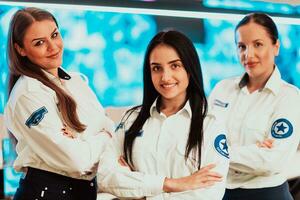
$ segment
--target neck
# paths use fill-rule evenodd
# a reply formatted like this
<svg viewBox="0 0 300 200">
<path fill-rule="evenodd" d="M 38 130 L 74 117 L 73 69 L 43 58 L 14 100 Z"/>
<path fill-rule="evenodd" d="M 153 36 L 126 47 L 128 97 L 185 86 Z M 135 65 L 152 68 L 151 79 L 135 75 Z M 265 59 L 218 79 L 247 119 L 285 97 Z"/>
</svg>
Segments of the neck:
<svg viewBox="0 0 300 200">
<path fill-rule="evenodd" d="M 58 73 L 58 68 L 53 68 L 55 69 L 48 69 L 44 70 L 56 77 L 59 78 Z"/>
<path fill-rule="evenodd" d="M 249 75 L 249 82 L 247 84 L 247 88 L 250 93 L 254 92 L 255 91 L 264 87 L 272 74 L 274 70 L 274 68 L 272 68 L 272 70 L 265 75 L 262 75 L 258 77 L 250 77 Z"/>
<path fill-rule="evenodd" d="M 168 116 L 172 115 L 176 113 L 181 109 L 184 107 L 186 100 L 186 93 L 183 97 L 175 99 L 166 99 L 162 97 L 161 101 L 160 110 L 163 113 L 167 116 Z"/>
</svg>

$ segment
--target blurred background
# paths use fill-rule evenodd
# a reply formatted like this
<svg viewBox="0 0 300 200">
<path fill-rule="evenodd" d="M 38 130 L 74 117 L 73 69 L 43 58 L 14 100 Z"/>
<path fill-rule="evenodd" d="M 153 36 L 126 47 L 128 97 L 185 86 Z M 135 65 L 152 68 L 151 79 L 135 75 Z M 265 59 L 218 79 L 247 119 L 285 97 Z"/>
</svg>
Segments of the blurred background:
<svg viewBox="0 0 300 200">
<path fill-rule="evenodd" d="M 57 20 L 65 44 L 63 67 L 68 70 L 80 72 L 87 76 L 91 87 L 104 107 L 113 106 L 128 106 L 140 104 L 142 96 L 142 73 L 143 59 L 147 44 L 157 32 L 166 29 L 177 29 L 190 37 L 196 46 L 200 59 L 204 79 L 205 91 L 208 96 L 216 83 L 222 79 L 243 74 L 243 68 L 238 64 L 236 46 L 234 40 L 234 29 L 236 24 L 245 14 L 255 11 L 260 11 L 270 14 L 278 26 L 281 44 L 280 53 L 277 59 L 277 64 L 285 81 L 300 87 L 300 1 L 295 0 L 277 1 L 219 0 L 144 0 L 84 1 L 74 1 L 49 1 L 43 1 L 18 2 L 14 1 L 0 1 L 0 116 L 3 112 L 7 96 L 8 70 L 6 56 L 6 47 L 8 27 L 11 17 L 17 9 L 26 6 L 33 6 L 43 8 L 53 13 Z M 16 189 L 20 175 L 11 168 L 15 156 L 11 141 L 5 137 L 2 142 L 3 166 L 2 182 L 0 189 L 7 196 L 13 195 Z"/>
</svg>

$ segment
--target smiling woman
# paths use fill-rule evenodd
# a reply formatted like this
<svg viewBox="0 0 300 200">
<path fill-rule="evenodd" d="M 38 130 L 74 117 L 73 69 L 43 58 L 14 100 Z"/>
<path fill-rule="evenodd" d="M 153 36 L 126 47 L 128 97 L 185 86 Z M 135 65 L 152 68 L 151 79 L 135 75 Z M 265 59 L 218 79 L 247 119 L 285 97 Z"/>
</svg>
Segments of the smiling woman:
<svg viewBox="0 0 300 200">
<path fill-rule="evenodd" d="M 16 150 L 18 155 L 14 163 L 14 169 L 25 172 L 25 178 L 21 179 L 19 187 L 15 195 L 14 200 L 42 199 L 53 200 L 61 199 L 84 200 L 96 200 L 96 168 L 106 143 L 110 138 L 110 132 L 114 125 L 104 114 L 104 110 L 94 94 L 80 75 L 73 73 L 67 73 L 62 67 L 63 42 L 59 32 L 57 23 L 53 15 L 45 10 L 34 8 L 25 8 L 16 12 L 11 20 L 9 32 L 8 53 L 10 71 L 9 84 L 9 99 L 4 112 L 5 125 L 17 140 Z M 90 118 L 91 115 L 96 117 Z"/>
<path fill-rule="evenodd" d="M 189 82 L 189 76 L 183 65 L 183 64 L 177 52 L 172 47 L 163 44 L 158 46 L 154 49 L 150 55 L 151 78 L 154 86 L 157 92 L 161 94 L 162 107 L 161 110 L 163 112 L 168 116 L 173 113 L 177 111 L 176 109 L 181 107 L 186 98 L 186 92 Z"/>
<path fill-rule="evenodd" d="M 300 97 L 298 88 L 291 85 L 282 80 L 280 72 L 275 63 L 275 57 L 278 55 L 280 43 L 278 37 L 278 32 L 275 24 L 269 16 L 263 13 L 251 13 L 243 18 L 235 28 L 236 42 L 240 62 L 246 71 L 242 76 L 224 80 L 217 84 L 210 95 L 209 102 L 211 112 L 223 116 L 228 129 L 228 139 L 230 148 L 230 166 L 227 181 L 227 188 L 223 200 L 243 199 L 244 200 L 289 200 L 293 199 L 289 191 L 284 172 L 287 164 L 293 157 L 296 151 L 299 141 L 300 136 L 299 131 L 300 125 L 299 114 L 300 112 L 299 107 Z"/>
<path fill-rule="evenodd" d="M 24 36 L 23 45 L 22 47 L 15 43 L 15 47 L 21 56 L 25 56 L 29 59 L 34 63 L 42 67 L 46 71 L 57 77 L 58 77 L 57 71 L 57 67 L 61 66 L 62 62 L 63 46 L 63 42 L 56 24 L 54 20 L 44 20 L 42 21 L 35 21 L 28 27 L 26 35 Z"/>
<path fill-rule="evenodd" d="M 206 113 L 207 103 L 204 93 L 202 75 L 199 58 L 193 43 L 183 34 L 177 31 L 157 32 L 148 45 L 145 56 L 143 70 L 144 82 L 144 93 L 142 105 L 132 108 L 126 112 L 117 129 L 117 134 L 101 160 L 98 175 L 98 182 L 102 190 L 123 198 L 142 198 L 162 200 L 180 200 L 184 199 L 211 200 L 220 200 L 224 194 L 225 186 L 225 178 L 227 173 L 229 161 L 228 150 L 226 142 L 226 132 L 221 121 L 214 116 Z M 119 163 L 111 161 L 119 159 Z"/>
</svg>

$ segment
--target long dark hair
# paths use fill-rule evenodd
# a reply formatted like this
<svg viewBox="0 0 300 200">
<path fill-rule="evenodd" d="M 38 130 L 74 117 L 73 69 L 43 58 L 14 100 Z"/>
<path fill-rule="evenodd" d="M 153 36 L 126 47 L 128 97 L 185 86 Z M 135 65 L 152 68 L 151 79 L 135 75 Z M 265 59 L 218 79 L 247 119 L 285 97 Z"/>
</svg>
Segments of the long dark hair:
<svg viewBox="0 0 300 200">
<path fill-rule="evenodd" d="M 68 126 L 76 131 L 81 132 L 85 130 L 86 126 L 80 122 L 76 110 L 76 103 L 71 96 L 70 96 L 48 78 L 42 70 L 40 66 L 32 62 L 25 56 L 21 56 L 17 51 L 15 47 L 15 43 L 21 47 L 24 47 L 23 41 L 25 36 L 26 32 L 30 25 L 36 21 L 51 20 L 55 22 L 58 27 L 57 21 L 51 13 L 45 10 L 37 8 L 25 8 L 17 11 L 14 15 L 10 23 L 9 31 L 8 36 L 8 62 L 10 71 L 9 74 L 9 83 L 8 88 L 9 96 L 18 79 L 23 75 L 34 78 L 38 80 L 48 87 L 55 91 L 59 102 L 58 106 L 60 111 L 61 111 L 64 122 Z"/>
<path fill-rule="evenodd" d="M 203 87 L 203 82 L 200 61 L 193 43 L 183 34 L 177 31 L 169 31 L 165 32 L 160 32 L 153 37 L 148 46 L 144 57 L 143 78 L 143 100 L 142 105 L 130 109 L 127 114 L 129 114 L 135 110 L 140 108 L 139 114 L 129 129 L 125 132 L 124 151 L 125 155 L 124 156 L 126 161 L 133 166 L 132 155 L 133 144 L 135 139 L 141 130 L 145 122 L 150 116 L 150 108 L 159 94 L 154 87 L 151 79 L 150 62 L 149 58 L 153 49 L 159 45 L 163 44 L 172 47 L 178 54 L 187 72 L 190 76 L 189 83 L 187 90 L 187 99 L 189 100 L 192 112 L 192 116 L 189 135 L 186 147 L 185 158 L 187 159 L 192 150 L 196 150 L 193 152 L 198 152 L 197 159 L 199 163 L 198 168 L 200 168 L 201 156 L 201 149 L 203 138 L 203 123 L 207 110 L 207 102 Z"/>
<path fill-rule="evenodd" d="M 273 44 L 277 44 L 276 43 L 278 39 L 278 31 L 276 25 L 272 19 L 271 17 L 264 13 L 261 13 L 257 12 L 255 13 L 251 13 L 247 15 L 239 22 L 235 28 L 235 32 L 242 26 L 243 26 L 251 22 L 253 22 L 261 26 L 266 30 L 269 35 L 271 39 Z"/>
</svg>

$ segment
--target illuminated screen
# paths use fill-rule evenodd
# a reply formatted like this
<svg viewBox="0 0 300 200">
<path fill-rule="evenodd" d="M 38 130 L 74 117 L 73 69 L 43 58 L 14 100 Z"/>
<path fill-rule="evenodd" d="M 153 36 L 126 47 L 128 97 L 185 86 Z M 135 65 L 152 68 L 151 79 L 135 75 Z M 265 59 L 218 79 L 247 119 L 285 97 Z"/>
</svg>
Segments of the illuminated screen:
<svg viewBox="0 0 300 200">
<path fill-rule="evenodd" d="M 291 5 L 277 1 L 279 3 L 265 2 L 260 1 L 238 0 L 203 0 L 202 2 L 204 6 L 211 8 L 216 8 L 229 9 L 236 10 L 257 11 L 273 13 L 290 14 L 299 14 L 300 12 L 300 6 Z"/>
</svg>

